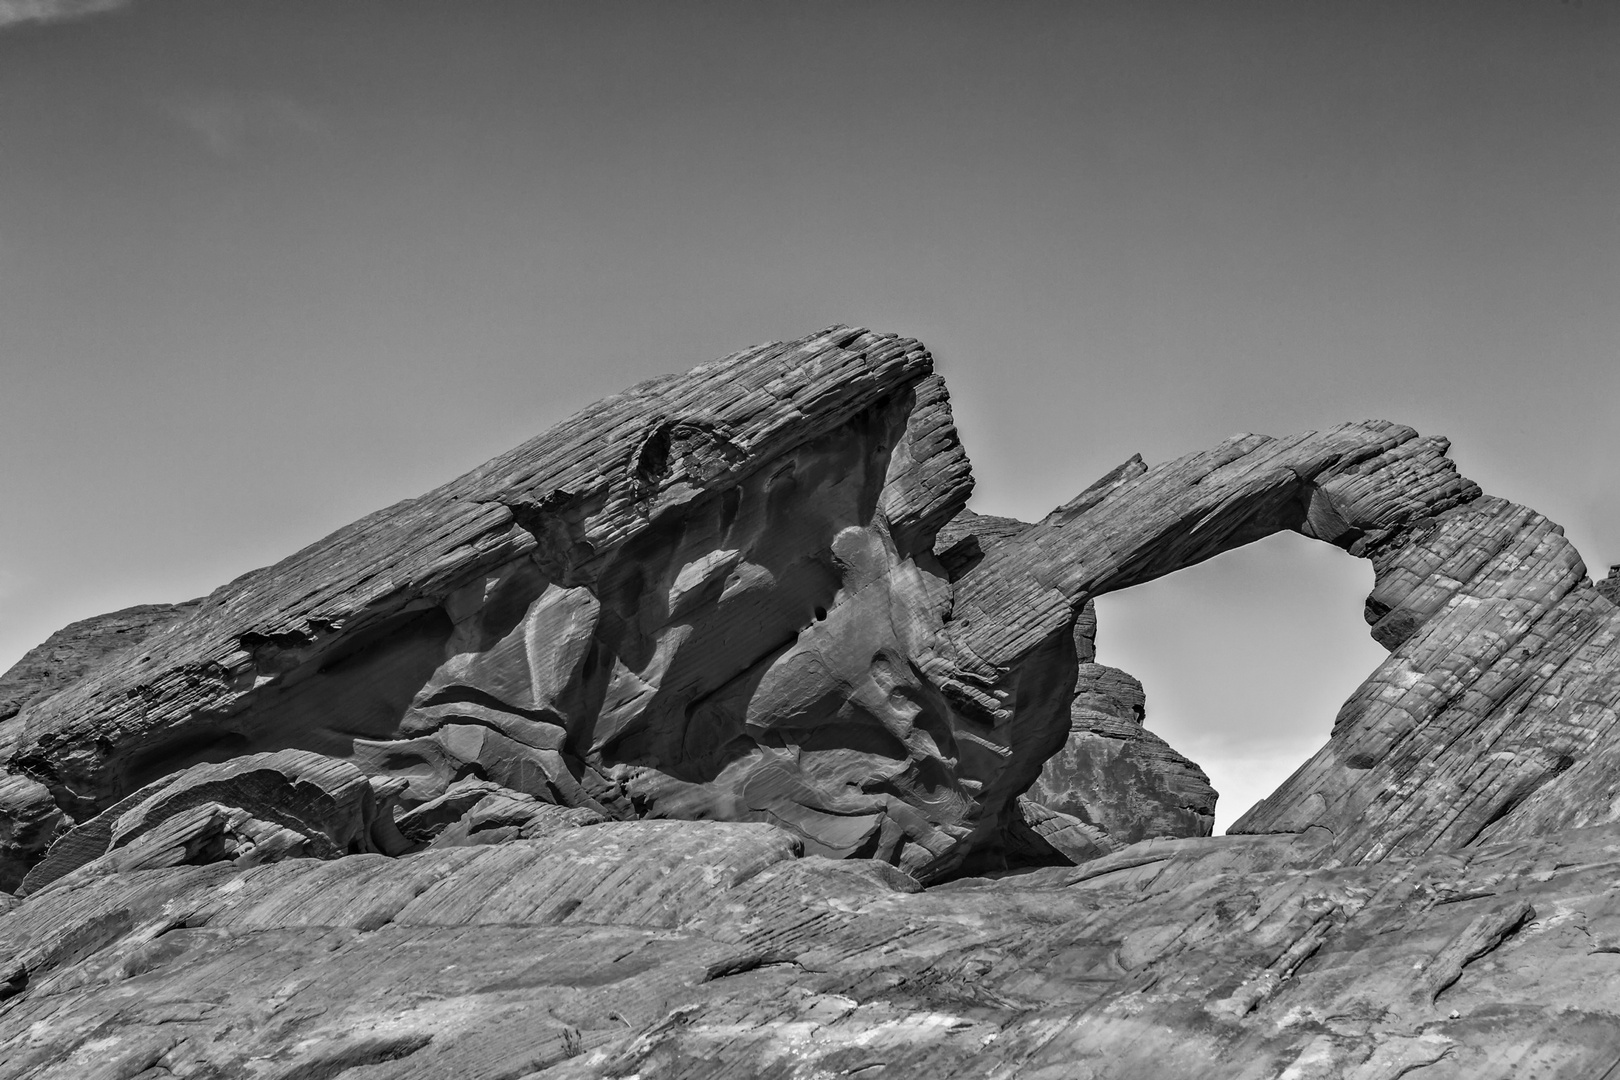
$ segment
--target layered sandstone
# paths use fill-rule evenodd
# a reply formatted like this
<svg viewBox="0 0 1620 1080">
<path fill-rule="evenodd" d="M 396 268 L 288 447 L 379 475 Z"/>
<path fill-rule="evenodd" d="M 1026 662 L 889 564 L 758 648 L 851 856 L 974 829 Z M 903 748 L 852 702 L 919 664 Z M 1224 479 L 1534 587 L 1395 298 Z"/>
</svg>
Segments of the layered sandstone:
<svg viewBox="0 0 1620 1080">
<path fill-rule="evenodd" d="M 138 605 L 71 623 L 31 650 L 10 669 L 0 676 L 0 722 L 18 714 L 25 705 L 43 699 L 78 680 L 112 653 L 138 645 L 153 633 L 201 603 L 196 600 L 181 604 Z"/>
<path fill-rule="evenodd" d="M 1611 991 L 1620 963 L 1620 838 L 1614 826 L 1350 868 L 1323 869 L 1306 838 L 1253 836 L 1144 842 L 1086 864 L 928 888 L 878 861 L 799 857 L 796 839 L 766 824 L 648 821 L 592 825 L 492 846 L 452 847 L 394 859 L 374 854 L 243 868 L 231 863 L 118 873 L 49 886 L 0 921 L 0 1077 L 339 1077 L 356 1080 L 787 1077 L 864 1076 L 1125 1080 L 1308 1077 L 1362 1080 L 1601 1076 L 1620 1053 L 1620 1025 Z"/>
<path fill-rule="evenodd" d="M 194 604 L 74 624 L 0 680 L 18 712 L 0 723 L 0 889 L 0 967 L 0 1077 L 485 1077 L 849 1075 L 1204 1077 L 1591 1075 L 1620 1057 L 1620 1018 L 1603 1001 L 1616 951 L 1609 903 L 1620 829 L 1620 613 L 1612 577 L 1595 587 L 1557 525 L 1460 477 L 1442 440 L 1379 420 L 1278 439 L 1250 434 L 1157 467 L 1132 458 L 1035 524 L 967 511 L 972 479 L 941 378 L 917 341 L 840 327 L 634 387 L 435 491 L 385 509 Z M 1144 688 L 1126 673 L 1095 663 L 1096 599 L 1286 528 L 1373 563 L 1367 622 L 1390 655 L 1341 710 L 1328 744 L 1225 838 L 1207 837 L 1216 798 L 1201 770 L 1147 731 Z"/>
</svg>

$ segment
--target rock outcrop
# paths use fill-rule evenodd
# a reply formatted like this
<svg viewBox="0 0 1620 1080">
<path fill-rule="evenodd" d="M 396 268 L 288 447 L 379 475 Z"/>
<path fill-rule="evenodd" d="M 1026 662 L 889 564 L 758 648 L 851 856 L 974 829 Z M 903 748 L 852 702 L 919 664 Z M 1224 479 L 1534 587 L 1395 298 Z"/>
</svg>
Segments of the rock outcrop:
<svg viewBox="0 0 1620 1080">
<path fill-rule="evenodd" d="M 935 531 L 962 508 L 972 483 L 941 381 L 917 342 L 838 327 L 798 342 L 770 345 L 623 393 L 435 492 L 374 514 L 278 564 L 219 589 L 194 611 L 13 720 L 3 734 L 11 772 L 47 786 L 63 812 L 80 821 L 180 766 L 293 747 L 352 761 L 371 774 L 405 777 L 408 803 L 434 799 L 469 771 L 508 788 L 619 818 L 646 816 L 778 821 L 830 854 L 873 853 L 914 868 L 953 864 L 970 835 L 989 832 L 1028 776 L 1004 776 L 1006 737 L 952 730 L 957 719 L 911 664 L 943 618 L 950 589 L 931 552 Z"/>
<path fill-rule="evenodd" d="M 63 834 L 24 879 L 18 892 L 24 896 L 72 873 L 125 871 L 152 867 L 229 861 L 252 865 L 300 856 L 331 858 L 376 851 L 391 855 L 403 854 L 412 847 L 397 831 L 392 804 L 405 782 L 391 778 L 369 778 L 353 765 L 304 751 L 286 750 L 236 758 L 223 764 L 199 764 L 144 787 L 102 813 Z"/>
<path fill-rule="evenodd" d="M 1146 700 L 1140 683 L 1123 671 L 1095 663 L 1097 624 L 1095 605 L 1088 598 L 1076 613 L 1073 635 L 1077 665 L 1069 712 L 1069 734 L 1060 751 L 1049 759 L 1025 797 L 1001 842 L 974 862 L 976 869 L 995 865 L 998 855 L 1018 863 L 1051 862 L 1053 846 L 1064 860 L 1079 861 L 1144 838 L 1206 836 L 1212 831 L 1216 793 L 1201 769 L 1143 726 Z M 986 555 L 1033 527 L 1029 523 L 963 510 L 939 531 L 935 547 L 953 582 L 978 565 Z"/>
<path fill-rule="evenodd" d="M 42 699 L 75 682 L 112 653 L 138 645 L 154 632 L 196 607 L 202 601 L 194 600 L 183 604 L 167 605 L 140 605 L 74 622 L 53 634 L 0 676 L 0 722 L 20 713 L 24 706 Z"/>
<path fill-rule="evenodd" d="M 1252 836 L 1143 842 L 1087 864 L 927 889 L 882 862 L 796 857 L 797 841 L 770 824 L 635 821 L 595 825 L 502 844 L 241 868 L 230 863 L 149 870 L 56 884 L 0 920 L 0 1077 L 341 1077 L 345 1080 L 790 1077 L 833 1076 L 1203 1079 L 1598 1077 L 1620 1056 L 1620 1028 L 1611 991 L 1620 961 L 1620 826 L 1348 868 L 1320 869 L 1307 837 Z"/>
<path fill-rule="evenodd" d="M 1558 526 L 1461 478 L 1440 440 L 1378 420 L 1280 439 L 1249 435 L 1153 468 L 1134 457 L 1035 524 L 967 511 L 972 476 L 928 352 L 909 339 L 839 327 L 635 387 L 431 493 L 396 505 L 124 634 L 140 648 L 111 648 L 92 619 L 4 677 L 17 714 L 0 721 L 0 889 L 0 972 L 0 1077 L 660 1077 L 861 1075 L 1173 1077 L 1594 1075 L 1620 1059 L 1620 1016 L 1601 993 L 1614 978 L 1610 893 L 1620 865 L 1620 613 L 1612 577 L 1595 587 Z M 1201 770 L 1146 731 L 1143 687 L 1096 660 L 1096 599 L 1286 528 L 1373 562 L 1367 622 L 1391 655 L 1341 709 L 1328 744 L 1225 837 L 1208 837 L 1215 796 Z"/>
<path fill-rule="evenodd" d="M 1606 579 L 1596 583 L 1596 589 L 1600 594 L 1613 603 L 1620 605 L 1620 565 L 1614 565 L 1609 568 L 1609 573 Z"/>
<path fill-rule="evenodd" d="M 1154 837 L 1190 837 L 1211 835 L 1217 794 L 1201 769 L 1143 726 L 1146 699 L 1141 683 L 1120 669 L 1084 662 L 1079 668 L 1068 739 L 1056 755 L 1047 761 L 1026 797 L 1100 829 L 1121 846 Z"/>
</svg>

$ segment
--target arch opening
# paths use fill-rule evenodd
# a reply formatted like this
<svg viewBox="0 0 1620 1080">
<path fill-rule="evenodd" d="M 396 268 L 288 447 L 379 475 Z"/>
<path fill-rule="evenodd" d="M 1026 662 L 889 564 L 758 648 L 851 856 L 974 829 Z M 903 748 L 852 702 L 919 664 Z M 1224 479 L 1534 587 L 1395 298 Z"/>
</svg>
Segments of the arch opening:
<svg viewBox="0 0 1620 1080">
<path fill-rule="evenodd" d="M 1097 598 L 1097 662 L 1122 669 L 1140 680 L 1146 692 L 1145 727 L 1204 769 L 1218 793 L 1214 832 L 1219 835 L 1256 802 L 1270 794 L 1327 741 L 1339 707 L 1388 654 L 1369 634 L 1362 610 L 1375 581 L 1372 565 L 1331 545 L 1283 531 L 1163 577 Z"/>
</svg>

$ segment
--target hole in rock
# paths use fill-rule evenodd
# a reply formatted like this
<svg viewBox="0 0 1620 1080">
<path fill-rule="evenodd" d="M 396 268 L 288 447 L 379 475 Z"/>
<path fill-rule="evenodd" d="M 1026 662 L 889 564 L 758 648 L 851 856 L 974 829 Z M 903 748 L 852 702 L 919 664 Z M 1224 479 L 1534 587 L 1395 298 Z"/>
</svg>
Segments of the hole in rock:
<svg viewBox="0 0 1620 1080">
<path fill-rule="evenodd" d="M 1159 579 L 1098 598 L 1098 662 L 1124 669 L 1142 682 L 1146 696 L 1146 727 L 1205 770 L 1219 794 L 1214 832 L 1220 834 L 1257 801 L 1266 797 L 1326 742 L 1339 707 L 1388 654 L 1370 636 L 1362 609 L 1375 580 L 1371 564 L 1327 544 L 1292 533 L 1280 533 Z"/>
</svg>

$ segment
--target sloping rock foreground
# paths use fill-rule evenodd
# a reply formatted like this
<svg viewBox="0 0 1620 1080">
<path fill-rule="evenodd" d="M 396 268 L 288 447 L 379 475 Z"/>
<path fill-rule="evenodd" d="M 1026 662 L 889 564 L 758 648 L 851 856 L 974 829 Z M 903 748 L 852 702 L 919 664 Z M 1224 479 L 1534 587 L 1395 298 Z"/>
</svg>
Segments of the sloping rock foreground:
<svg viewBox="0 0 1620 1080">
<path fill-rule="evenodd" d="M 1612 858 L 1620 611 L 1553 524 L 1462 479 L 1440 440 L 1379 420 L 1281 439 L 1250 435 L 1151 469 L 1134 457 L 1034 525 L 968 512 L 972 479 L 941 380 L 917 341 L 839 327 L 635 387 L 428 495 L 383 510 L 194 604 L 76 623 L 0 680 L 18 712 L 0 723 L 0 886 L 18 893 L 0 922 L 0 1058 L 15 1076 L 658 1075 L 835 1074 L 887 1068 L 1006 1075 L 1401 1075 L 1410 1069 L 1565 1067 L 1608 1052 L 1614 1020 L 1589 993 L 1608 968 L 1605 948 L 1554 976 L 1546 955 L 1500 971 L 1493 957 L 1558 940 L 1541 929 L 1605 919 L 1599 876 Z M 1216 798 L 1201 770 L 1145 730 L 1141 685 L 1095 660 L 1095 596 L 1160 576 L 1283 529 L 1370 559 L 1378 575 L 1366 616 L 1390 656 L 1343 708 L 1326 747 L 1238 824 L 1245 837 L 1207 839 Z M 1443 994 L 1485 1019 L 1430 1015 Z M 974 874 L 1046 865 L 990 883 Z M 1466 975 L 1494 980 L 1471 999 Z"/>
<path fill-rule="evenodd" d="M 237 868 L 226 864 L 107 874 L 47 888 L 0 920 L 7 965 L 0 969 L 0 1076 L 64 1078 L 248 1077 L 625 1079 L 871 1076 L 1093 1078 L 1378 1078 L 1602 1077 L 1620 1055 L 1613 989 L 1620 974 L 1620 826 L 1351 867 L 1321 868 L 1303 837 L 1237 837 L 1149 841 L 1087 864 L 929 888 L 879 861 L 794 857 L 799 842 L 774 826 L 745 823 L 615 821 L 497 845 Z"/>
</svg>

